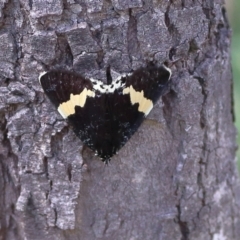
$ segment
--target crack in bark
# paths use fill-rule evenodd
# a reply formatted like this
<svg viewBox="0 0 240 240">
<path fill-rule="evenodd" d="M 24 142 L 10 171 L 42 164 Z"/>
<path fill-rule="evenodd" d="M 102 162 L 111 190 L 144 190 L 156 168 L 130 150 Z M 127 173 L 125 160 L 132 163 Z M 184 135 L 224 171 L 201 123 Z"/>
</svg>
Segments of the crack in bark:
<svg viewBox="0 0 240 240">
<path fill-rule="evenodd" d="M 205 125 L 206 121 L 206 117 L 204 112 L 207 98 L 206 83 L 206 82 L 203 78 L 196 76 L 193 77 L 196 79 L 197 79 L 202 89 L 202 94 L 204 98 L 203 99 L 202 108 L 200 114 L 201 118 L 200 116 L 200 125 L 202 129 L 205 128 L 206 124 Z"/>
<path fill-rule="evenodd" d="M 140 51 L 139 42 L 137 36 L 137 20 L 132 14 L 132 9 L 129 9 L 129 19 L 127 33 L 127 49 L 130 63 L 132 66 L 133 56 L 134 56 L 140 55 L 138 53 L 142 52 Z M 140 56 L 139 56 L 140 58 L 142 57 Z"/>
<path fill-rule="evenodd" d="M 181 240 L 189 240 L 189 236 L 190 232 L 189 230 L 188 223 L 184 221 L 181 220 L 181 207 L 179 203 L 178 205 L 176 205 L 178 213 L 177 216 L 177 222 L 179 225 L 180 230 L 182 235 Z"/>
</svg>

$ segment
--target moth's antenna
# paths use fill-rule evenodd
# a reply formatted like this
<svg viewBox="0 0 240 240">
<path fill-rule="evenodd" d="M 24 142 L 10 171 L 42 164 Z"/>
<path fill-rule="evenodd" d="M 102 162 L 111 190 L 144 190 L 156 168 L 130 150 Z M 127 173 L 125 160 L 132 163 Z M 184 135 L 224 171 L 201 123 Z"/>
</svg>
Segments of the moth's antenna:
<svg viewBox="0 0 240 240">
<path fill-rule="evenodd" d="M 108 65 L 108 68 L 107 66 L 106 71 L 107 83 L 109 86 L 112 82 L 111 69 L 110 65 Z"/>
</svg>

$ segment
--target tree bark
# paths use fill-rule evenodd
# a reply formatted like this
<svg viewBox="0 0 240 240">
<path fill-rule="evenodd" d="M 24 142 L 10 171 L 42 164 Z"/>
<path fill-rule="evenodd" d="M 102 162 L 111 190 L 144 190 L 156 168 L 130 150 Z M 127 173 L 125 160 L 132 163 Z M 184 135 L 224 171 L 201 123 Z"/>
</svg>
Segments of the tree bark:
<svg viewBox="0 0 240 240">
<path fill-rule="evenodd" d="M 56 1 L 52 0 L 10 1 L 4 0 L 0 5 L 1 10 L 0 55 L 0 100 L 0 237 L 5 240 L 30 239 L 79 239 L 88 240 L 95 239 L 114 240 L 125 239 L 198 240 L 239 239 L 240 233 L 240 191 L 235 156 L 236 146 L 235 139 L 236 133 L 233 124 L 232 97 L 232 79 L 229 48 L 230 40 L 230 32 L 222 0 L 193 1 L 121 0 L 104 1 L 100 0 L 82 1 Z M 39 73 L 50 69 L 72 69 L 88 77 L 93 77 L 105 81 L 105 70 L 110 62 L 114 74 L 123 74 L 134 70 L 152 60 L 159 63 L 167 62 L 173 73 L 167 94 L 158 103 L 136 133 L 111 161 L 106 167 L 90 150 L 83 146 L 44 95 L 38 80 Z"/>
</svg>

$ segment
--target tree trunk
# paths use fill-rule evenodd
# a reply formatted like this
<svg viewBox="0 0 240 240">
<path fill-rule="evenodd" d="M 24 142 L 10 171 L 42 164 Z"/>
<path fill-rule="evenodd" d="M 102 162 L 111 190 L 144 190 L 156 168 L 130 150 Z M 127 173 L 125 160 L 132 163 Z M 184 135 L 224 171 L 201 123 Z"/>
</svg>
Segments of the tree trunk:
<svg viewBox="0 0 240 240">
<path fill-rule="evenodd" d="M 223 1 L 173 1 L 127 0 L 55 1 L 51 0 L 15 1 L 4 0 L 1 4 L 0 63 L 0 185 L 1 189 L 0 202 L 0 237 L 4 240 L 27 239 L 75 239 L 90 240 L 94 239 L 115 240 L 125 239 L 172 240 L 240 239 L 240 218 L 238 209 L 240 204 L 240 191 L 235 159 L 236 144 L 235 139 L 236 134 L 233 124 L 232 97 L 232 78 L 229 53 L 230 31 L 226 19 Z M 51 69 L 72 69 L 86 76 L 105 80 L 105 69 L 110 62 L 114 74 L 128 73 L 152 60 L 159 63 L 167 62 L 173 73 L 167 94 L 158 103 L 136 133 L 111 161 L 106 167 L 88 148 L 84 147 L 47 99 L 38 81 L 38 73 Z"/>
</svg>

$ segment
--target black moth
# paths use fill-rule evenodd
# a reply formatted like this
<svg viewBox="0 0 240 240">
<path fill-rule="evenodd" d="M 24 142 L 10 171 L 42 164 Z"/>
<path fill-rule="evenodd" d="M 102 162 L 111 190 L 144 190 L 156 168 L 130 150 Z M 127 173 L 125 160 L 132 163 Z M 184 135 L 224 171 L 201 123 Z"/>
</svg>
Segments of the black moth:
<svg viewBox="0 0 240 240">
<path fill-rule="evenodd" d="M 109 163 L 111 157 L 118 152 L 121 147 L 125 144 L 138 128 L 151 110 L 156 102 L 163 93 L 171 74 L 171 70 L 163 65 L 159 67 L 150 64 L 150 66 L 139 68 L 130 74 L 122 76 L 112 81 L 109 67 L 107 70 L 107 85 L 97 80 L 85 78 L 79 74 L 67 71 L 54 71 L 46 72 L 40 75 L 39 79 L 45 93 L 57 109 L 63 118 L 67 119 L 76 135 L 106 163 Z"/>
</svg>

